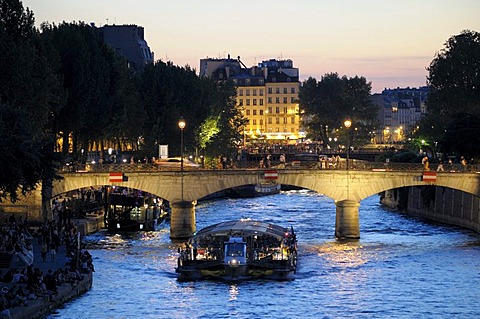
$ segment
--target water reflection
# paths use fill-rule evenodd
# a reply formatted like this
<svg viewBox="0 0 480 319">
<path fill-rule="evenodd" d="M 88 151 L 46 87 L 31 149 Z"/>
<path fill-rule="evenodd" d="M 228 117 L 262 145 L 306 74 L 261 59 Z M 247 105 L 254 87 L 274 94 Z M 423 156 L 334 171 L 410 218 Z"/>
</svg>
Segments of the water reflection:
<svg viewBox="0 0 480 319">
<path fill-rule="evenodd" d="M 229 301 L 236 300 L 239 293 L 239 290 L 237 284 L 231 284 L 229 290 L 229 297 L 230 295 Z"/>
</svg>

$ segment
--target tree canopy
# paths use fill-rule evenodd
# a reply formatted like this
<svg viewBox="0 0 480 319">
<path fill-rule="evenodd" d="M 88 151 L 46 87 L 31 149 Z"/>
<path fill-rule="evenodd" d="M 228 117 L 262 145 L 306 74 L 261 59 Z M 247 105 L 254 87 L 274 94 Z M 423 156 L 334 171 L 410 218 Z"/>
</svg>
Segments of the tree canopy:
<svg viewBox="0 0 480 319">
<path fill-rule="evenodd" d="M 430 145 L 439 145 L 437 150 L 447 153 L 476 157 L 480 156 L 480 129 L 478 124 L 480 120 L 480 33 L 466 30 L 448 39 L 443 49 L 436 54 L 429 67 L 428 83 L 430 91 L 427 103 L 427 116 L 421 121 L 419 129 L 415 135 L 428 141 Z"/>
<path fill-rule="evenodd" d="M 311 77 L 305 81 L 300 89 L 299 96 L 301 109 L 305 111 L 302 117 L 303 123 L 307 129 L 309 137 L 321 141 L 326 145 L 336 130 L 342 128 L 344 122 L 348 117 L 352 122 L 352 129 L 355 133 L 353 136 L 354 144 L 361 145 L 369 141 L 369 133 L 373 128 L 376 123 L 378 109 L 371 101 L 371 83 L 367 81 L 364 77 L 357 76 L 349 78 L 346 76 L 339 77 L 338 73 L 329 73 L 322 76 L 320 82 Z"/>
<path fill-rule="evenodd" d="M 25 193 L 36 188 L 37 183 L 41 180 L 50 180 L 56 176 L 55 172 L 56 164 L 52 146 L 53 138 L 48 125 L 51 111 L 58 103 L 59 80 L 45 54 L 45 48 L 38 38 L 38 34 L 34 27 L 33 12 L 24 9 L 20 1 L 12 0 L 0 0 L 0 57 L 0 137 L 0 200 L 8 199 L 15 201 L 18 197 L 18 192 Z"/>
</svg>

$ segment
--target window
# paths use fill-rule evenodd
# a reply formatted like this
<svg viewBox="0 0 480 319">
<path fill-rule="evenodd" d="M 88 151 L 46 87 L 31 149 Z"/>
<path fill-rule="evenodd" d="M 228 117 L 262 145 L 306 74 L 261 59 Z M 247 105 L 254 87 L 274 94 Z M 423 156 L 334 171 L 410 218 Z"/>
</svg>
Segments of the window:
<svg viewBox="0 0 480 319">
<path fill-rule="evenodd" d="M 280 88 L 277 87 L 276 90 L 276 94 L 280 94 Z"/>
<path fill-rule="evenodd" d="M 279 114 L 280 112 L 280 107 L 276 107 L 276 114 Z"/>
<path fill-rule="evenodd" d="M 253 99 L 253 105 L 257 105 L 257 99 Z"/>
<path fill-rule="evenodd" d="M 287 122 L 288 122 L 286 117 L 284 117 L 283 120 L 283 124 L 287 124 Z"/>
<path fill-rule="evenodd" d="M 250 90 L 248 89 L 246 89 L 246 96 L 250 96 Z"/>
<path fill-rule="evenodd" d="M 249 106 L 250 104 L 250 99 L 246 99 L 246 105 Z"/>
<path fill-rule="evenodd" d="M 278 97 L 276 97 L 276 103 L 279 104 L 280 102 L 280 98 Z"/>
<path fill-rule="evenodd" d="M 276 124 L 280 124 L 280 118 L 277 117 L 276 120 Z"/>
<path fill-rule="evenodd" d="M 260 99 L 259 101 L 259 105 L 263 105 L 263 99 Z"/>
<path fill-rule="evenodd" d="M 263 96 L 264 94 L 264 90 L 262 89 L 259 90 L 260 94 L 258 95 Z"/>
<path fill-rule="evenodd" d="M 239 96 L 243 96 L 243 89 L 239 89 Z"/>
<path fill-rule="evenodd" d="M 286 107 L 283 108 L 283 113 L 286 114 L 288 110 L 288 108 Z"/>
<path fill-rule="evenodd" d="M 268 94 L 272 94 L 273 92 L 271 87 L 269 87 L 268 90 Z"/>
<path fill-rule="evenodd" d="M 268 118 L 268 124 L 272 124 L 272 118 Z"/>
<path fill-rule="evenodd" d="M 295 94 L 295 90 L 296 92 L 295 87 L 291 87 L 291 93 L 294 94 Z"/>
<path fill-rule="evenodd" d="M 253 125 L 256 125 L 256 119 L 253 119 Z"/>
<path fill-rule="evenodd" d="M 283 98 L 283 102 L 284 104 L 288 103 L 288 98 L 286 97 Z"/>
<path fill-rule="evenodd" d="M 260 124 L 262 127 L 263 123 L 263 119 L 260 119 Z"/>
<path fill-rule="evenodd" d="M 259 110 L 259 115 L 263 116 L 264 113 L 263 110 Z"/>
<path fill-rule="evenodd" d="M 286 94 L 288 93 L 288 88 L 286 87 L 283 88 L 283 93 Z"/>
<path fill-rule="evenodd" d="M 291 124 L 295 124 L 295 117 L 291 117 Z"/>
<path fill-rule="evenodd" d="M 245 79 L 245 84 L 246 86 L 250 86 L 250 79 Z"/>
<path fill-rule="evenodd" d="M 268 97 L 268 103 L 271 104 L 272 102 L 272 97 Z"/>
<path fill-rule="evenodd" d="M 291 103 L 295 103 L 295 97 L 291 97 Z"/>
<path fill-rule="evenodd" d="M 268 113 L 271 114 L 272 114 L 272 107 L 268 107 Z"/>
<path fill-rule="evenodd" d="M 243 99 L 239 99 L 239 106 L 243 106 Z"/>
<path fill-rule="evenodd" d="M 256 110 L 253 110 L 253 115 L 256 116 L 257 114 Z"/>
<path fill-rule="evenodd" d="M 256 96 L 257 94 L 257 90 L 255 89 L 253 89 L 253 96 Z"/>
<path fill-rule="evenodd" d="M 246 115 L 249 116 L 250 114 L 250 110 L 246 110 Z"/>
</svg>

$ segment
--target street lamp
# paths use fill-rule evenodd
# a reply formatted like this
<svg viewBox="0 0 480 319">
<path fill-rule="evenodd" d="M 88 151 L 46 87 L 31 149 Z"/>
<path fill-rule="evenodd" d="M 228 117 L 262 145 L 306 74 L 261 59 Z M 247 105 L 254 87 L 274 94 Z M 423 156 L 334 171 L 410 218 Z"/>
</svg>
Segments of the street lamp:
<svg viewBox="0 0 480 319">
<path fill-rule="evenodd" d="M 186 124 L 186 123 L 182 116 L 178 122 L 178 125 L 181 131 L 181 199 L 183 203 L 184 194 L 183 193 L 183 175 L 184 165 L 184 161 L 183 156 L 184 158 L 183 151 L 183 129 L 185 128 Z"/>
<path fill-rule="evenodd" d="M 349 162 L 350 144 L 350 134 L 349 130 L 351 126 L 352 123 L 350 119 L 346 119 L 344 122 L 344 126 L 346 127 L 347 131 L 347 150 L 346 159 L 347 163 L 346 165 L 346 169 L 349 170 Z"/>
</svg>

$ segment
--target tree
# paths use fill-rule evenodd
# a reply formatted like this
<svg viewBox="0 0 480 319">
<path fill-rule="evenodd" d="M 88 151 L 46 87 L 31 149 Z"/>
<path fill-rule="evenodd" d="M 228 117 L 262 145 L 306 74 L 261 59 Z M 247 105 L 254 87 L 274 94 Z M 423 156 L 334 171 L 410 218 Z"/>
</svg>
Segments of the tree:
<svg viewBox="0 0 480 319">
<path fill-rule="evenodd" d="M 370 95 L 371 89 L 371 83 L 367 82 L 365 78 L 356 76 L 352 78 L 348 78 L 344 76 L 340 78 L 337 73 L 330 73 L 323 76 L 320 82 L 313 78 L 310 78 L 305 81 L 300 89 L 299 96 L 301 109 L 304 110 L 303 121 L 307 128 L 309 136 L 316 140 L 321 140 L 325 146 L 328 144 L 328 138 L 332 136 L 332 132 L 338 129 L 342 128 L 344 120 L 348 118 L 352 119 L 352 125 L 351 130 L 355 133 L 353 136 L 355 144 L 360 145 L 366 143 L 369 139 L 369 134 L 376 122 L 378 108 L 372 104 Z M 346 138 L 346 132 L 344 131 L 343 137 Z"/>
<path fill-rule="evenodd" d="M 466 152 L 465 145 L 459 144 L 463 139 L 457 133 L 475 139 L 476 135 L 471 135 L 468 125 L 473 125 L 472 118 L 478 118 L 480 114 L 480 33 L 466 30 L 448 39 L 443 49 L 436 54 L 428 69 L 429 73 L 428 77 L 429 95 L 427 102 L 427 115 L 421 122 L 417 136 L 421 134 L 428 137 L 431 144 L 439 141 L 441 150 L 445 152 L 462 153 Z M 473 156 L 479 156 L 478 146 L 475 150 Z M 464 129 L 459 133 L 458 129 L 462 128 L 462 124 Z M 465 120 L 463 124 L 460 119 Z M 455 135 L 458 138 L 452 139 Z"/>
<path fill-rule="evenodd" d="M 52 145 L 52 137 L 49 123 L 51 111 L 58 103 L 58 98 L 56 94 L 60 88 L 60 84 L 45 53 L 45 49 L 38 37 L 38 33 L 34 26 L 33 12 L 24 9 L 20 1 L 12 0 L 0 0 L 0 57 L 0 133 L 2 137 L 0 147 L 0 200 L 9 199 L 13 201 L 17 200 L 19 191 L 24 194 L 35 189 L 40 181 L 47 185 L 56 175 L 56 163 Z"/>
<path fill-rule="evenodd" d="M 236 89 L 233 81 L 226 81 L 224 82 L 217 82 L 217 89 L 216 93 L 217 99 L 211 110 L 211 114 L 209 118 L 202 127 L 204 130 L 197 133 L 200 138 L 209 137 L 205 143 L 204 151 L 207 156 L 211 158 L 215 158 L 221 155 L 234 158 L 236 157 L 239 147 L 243 142 L 243 130 L 247 122 L 240 109 L 236 105 Z M 210 129 L 216 132 L 209 132 L 204 129 Z M 212 125 L 211 121 L 215 122 Z"/>
</svg>

